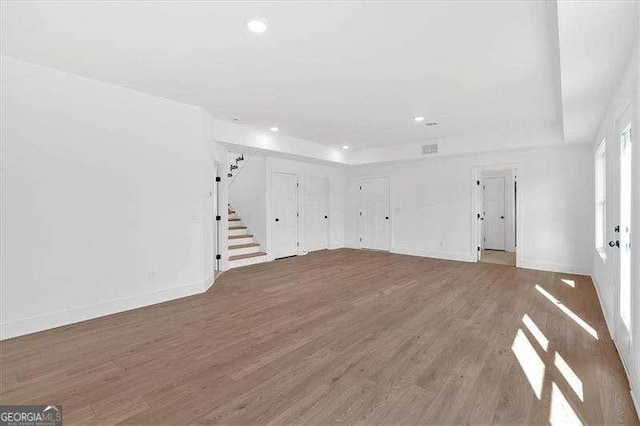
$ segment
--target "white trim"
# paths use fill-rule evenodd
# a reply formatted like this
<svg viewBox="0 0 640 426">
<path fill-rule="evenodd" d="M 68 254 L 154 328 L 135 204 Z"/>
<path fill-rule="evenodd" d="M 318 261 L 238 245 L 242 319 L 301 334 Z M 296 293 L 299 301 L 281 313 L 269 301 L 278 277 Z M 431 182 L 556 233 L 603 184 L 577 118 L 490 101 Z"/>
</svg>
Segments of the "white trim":
<svg viewBox="0 0 640 426">
<path fill-rule="evenodd" d="M 17 320 L 0 324 L 0 340 L 24 335 L 85 321 L 109 315 L 132 310 L 189 296 L 202 293 L 206 290 L 209 277 L 205 280 L 191 283 L 158 291 L 101 302 Z"/>
<path fill-rule="evenodd" d="M 634 377 L 632 372 L 628 368 L 623 358 L 619 347 L 615 340 L 612 327 L 614 323 L 611 319 L 601 297 L 600 286 L 596 278 L 592 274 L 591 278 L 596 290 L 597 298 L 601 308 L 609 334 L 616 350 L 618 356 L 623 366 L 630 388 L 630 394 L 637 414 L 640 413 L 640 402 L 638 400 L 636 395 L 640 395 L 640 381 Z"/>
<path fill-rule="evenodd" d="M 520 260 L 517 266 L 521 268 L 539 270 L 553 272 L 590 276 L 592 271 L 591 266 L 580 266 L 576 265 L 560 264 L 549 262 L 543 262 L 532 260 L 520 259 Z"/>
<path fill-rule="evenodd" d="M 229 265 L 230 269 L 262 263 L 266 262 L 266 255 L 263 255 L 259 256 L 229 261 Z"/>
<path fill-rule="evenodd" d="M 552 270 L 537 267 L 525 266 L 525 262 L 523 256 L 524 239 L 522 222 L 522 206 L 525 205 L 524 201 L 525 195 L 522 191 L 519 178 L 522 173 L 522 164 L 518 162 L 513 163 L 500 163 L 488 165 L 475 165 L 470 168 L 471 200 L 470 222 L 471 228 L 470 251 L 469 255 L 479 261 L 479 253 L 477 249 L 478 240 L 479 226 L 477 215 L 479 211 L 478 200 L 479 186 L 476 182 L 480 180 L 480 173 L 484 171 L 503 170 L 512 170 L 514 182 L 518 182 L 518 191 L 515 203 L 515 215 L 514 220 L 516 224 L 515 228 L 516 236 L 516 266 L 520 267 L 533 269 Z M 537 262 L 527 262 L 531 265 L 535 265 Z"/>
<path fill-rule="evenodd" d="M 613 341 L 613 330 L 611 327 L 612 322 L 609 314 L 603 299 L 601 295 L 600 285 L 594 275 L 591 275 L 591 278 L 594 285 L 599 303 L 605 319 L 605 323 L 609 332 L 610 336 Z"/>
<path fill-rule="evenodd" d="M 203 282 L 203 292 L 206 292 L 213 286 L 215 282 L 215 272 L 213 274 L 206 278 Z M 223 272 L 221 271 L 215 271 L 217 272 L 220 274 Z"/>
<path fill-rule="evenodd" d="M 396 254 L 407 255 L 431 258 L 437 259 L 457 261 L 468 262 L 476 262 L 475 256 L 470 256 L 465 253 L 457 253 L 435 252 L 426 250 L 406 248 L 400 247 L 392 247 L 390 252 Z"/>
</svg>

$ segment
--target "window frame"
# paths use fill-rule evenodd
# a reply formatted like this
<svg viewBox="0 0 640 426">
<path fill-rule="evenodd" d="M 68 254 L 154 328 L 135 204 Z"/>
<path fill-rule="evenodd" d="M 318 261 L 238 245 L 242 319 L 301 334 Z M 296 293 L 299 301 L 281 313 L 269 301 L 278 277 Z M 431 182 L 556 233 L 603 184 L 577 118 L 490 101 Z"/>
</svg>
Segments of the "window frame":
<svg viewBox="0 0 640 426">
<path fill-rule="evenodd" d="M 606 152 L 607 139 L 603 138 L 595 152 L 595 159 L 594 163 L 595 179 L 594 204 L 595 222 L 594 232 L 595 236 L 595 247 L 603 262 L 606 262 L 606 234 L 607 212 L 607 181 L 606 170 L 607 172 L 606 161 L 607 157 Z"/>
</svg>

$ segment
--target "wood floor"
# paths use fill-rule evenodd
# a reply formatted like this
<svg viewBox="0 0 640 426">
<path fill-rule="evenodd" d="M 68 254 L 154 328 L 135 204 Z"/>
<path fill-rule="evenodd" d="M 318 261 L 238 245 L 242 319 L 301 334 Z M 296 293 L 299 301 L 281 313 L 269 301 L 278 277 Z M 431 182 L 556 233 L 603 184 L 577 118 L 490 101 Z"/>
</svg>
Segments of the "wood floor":
<svg viewBox="0 0 640 426">
<path fill-rule="evenodd" d="M 483 249 L 481 255 L 481 262 L 495 264 L 511 266 L 516 266 L 516 252 L 512 252 L 493 250 L 489 250 Z"/>
<path fill-rule="evenodd" d="M 66 424 L 176 424 L 199 423 L 251 424 L 318 424 L 322 423 L 371 424 L 527 424 L 638 424 L 621 364 L 607 332 L 592 283 L 588 277 L 534 271 L 498 265 L 464 263 L 341 248 L 227 271 L 208 293 L 2 342 L 0 359 L 2 372 L 1 403 L 63 404 Z"/>
</svg>

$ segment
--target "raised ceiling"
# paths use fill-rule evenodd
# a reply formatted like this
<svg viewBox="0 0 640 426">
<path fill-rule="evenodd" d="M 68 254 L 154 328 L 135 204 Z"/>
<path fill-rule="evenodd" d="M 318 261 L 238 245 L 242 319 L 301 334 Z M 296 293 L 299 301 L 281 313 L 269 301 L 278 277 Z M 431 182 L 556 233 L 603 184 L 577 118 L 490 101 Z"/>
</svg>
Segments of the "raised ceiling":
<svg viewBox="0 0 640 426">
<path fill-rule="evenodd" d="M 507 128 L 561 128 L 556 7 L 554 2 L 526 1 L 518 2 L 400 2 L 396 3 L 300 2 L 253 3 L 151 2 L 2 2 L 2 54 L 207 108 L 216 117 L 229 120 L 241 116 L 241 124 L 260 129 L 279 126 L 282 134 L 334 146 L 348 144 L 357 149 L 409 143 Z M 260 35 L 249 32 L 244 24 L 254 16 L 268 20 L 268 31 Z M 427 128 L 411 120 L 417 114 L 440 125 Z"/>
<path fill-rule="evenodd" d="M 591 142 L 609 98 L 632 52 L 638 27 L 638 1 L 544 2 L 534 0 L 507 2 L 399 2 L 393 3 L 301 2 L 2 2 L 2 54 L 164 97 L 204 107 L 216 117 L 228 120 L 239 116 L 243 125 L 263 130 L 277 125 L 285 135 L 339 147 L 346 144 L 358 150 L 509 130 L 563 133 L 566 142 Z M 257 35 L 246 30 L 246 21 L 258 17 L 268 21 L 268 32 Z M 411 119 L 418 114 L 440 125 L 427 128 Z"/>
<path fill-rule="evenodd" d="M 628 64 L 638 47 L 636 38 L 640 19 L 637 0 L 607 1 L 563 1 L 558 3 L 559 40 L 561 59 L 561 74 L 564 133 L 565 141 L 571 143 L 587 142 L 592 143 L 613 92 L 620 82 L 624 68 Z"/>
</svg>

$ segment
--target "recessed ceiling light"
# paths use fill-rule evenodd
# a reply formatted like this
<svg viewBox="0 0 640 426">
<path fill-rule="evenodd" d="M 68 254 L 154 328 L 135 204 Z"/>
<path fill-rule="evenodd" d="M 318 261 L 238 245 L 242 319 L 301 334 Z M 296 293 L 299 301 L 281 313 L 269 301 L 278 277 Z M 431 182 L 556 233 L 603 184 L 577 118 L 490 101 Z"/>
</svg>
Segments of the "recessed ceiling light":
<svg viewBox="0 0 640 426">
<path fill-rule="evenodd" d="M 275 127 L 271 127 L 270 130 L 273 132 L 278 132 L 280 130 L 279 127 L 273 126 Z"/>
<path fill-rule="evenodd" d="M 258 19 L 254 19 L 249 21 L 248 21 L 246 25 L 249 30 L 255 33 L 262 33 L 266 31 L 267 29 L 267 24 L 265 21 Z"/>
<path fill-rule="evenodd" d="M 342 149 L 348 150 L 350 147 L 348 145 L 344 145 L 343 144 Z"/>
<path fill-rule="evenodd" d="M 414 121 L 419 122 L 421 122 L 425 120 L 425 117 L 421 116 L 416 116 L 415 118 L 414 116 Z"/>
</svg>

